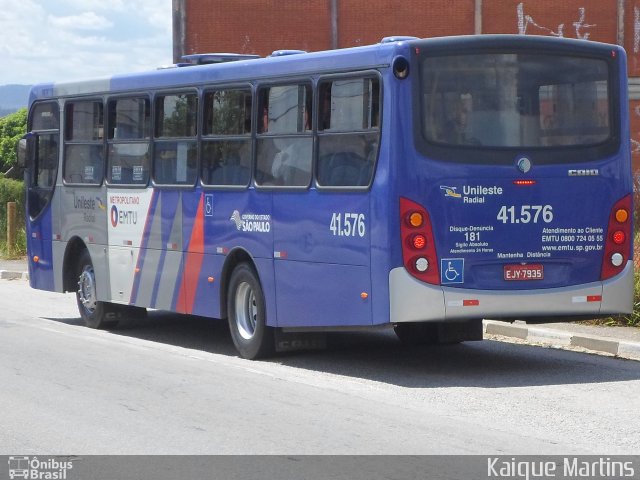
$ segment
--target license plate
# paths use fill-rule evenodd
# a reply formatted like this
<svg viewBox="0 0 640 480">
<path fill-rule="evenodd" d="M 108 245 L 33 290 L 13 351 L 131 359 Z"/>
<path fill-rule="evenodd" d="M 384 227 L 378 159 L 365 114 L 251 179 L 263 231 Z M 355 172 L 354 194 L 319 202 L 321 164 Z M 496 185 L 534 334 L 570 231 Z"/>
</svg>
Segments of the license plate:
<svg viewBox="0 0 640 480">
<path fill-rule="evenodd" d="M 542 280 L 544 276 L 543 264 L 530 264 L 524 265 L 517 264 L 513 265 L 504 265 L 504 281 L 521 281 Z"/>
</svg>

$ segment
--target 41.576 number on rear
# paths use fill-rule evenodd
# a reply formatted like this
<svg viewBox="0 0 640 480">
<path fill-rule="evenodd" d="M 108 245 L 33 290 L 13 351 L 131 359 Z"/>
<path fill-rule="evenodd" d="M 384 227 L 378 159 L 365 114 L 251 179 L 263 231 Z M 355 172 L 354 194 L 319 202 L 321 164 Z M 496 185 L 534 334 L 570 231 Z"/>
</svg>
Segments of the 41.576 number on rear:
<svg viewBox="0 0 640 480">
<path fill-rule="evenodd" d="M 551 223 L 553 219 L 553 207 L 550 205 L 521 205 L 518 212 L 518 206 L 506 206 L 502 205 L 497 215 L 497 220 L 502 221 L 503 224 L 518 224 L 537 223 L 541 221 L 545 223 Z"/>
</svg>

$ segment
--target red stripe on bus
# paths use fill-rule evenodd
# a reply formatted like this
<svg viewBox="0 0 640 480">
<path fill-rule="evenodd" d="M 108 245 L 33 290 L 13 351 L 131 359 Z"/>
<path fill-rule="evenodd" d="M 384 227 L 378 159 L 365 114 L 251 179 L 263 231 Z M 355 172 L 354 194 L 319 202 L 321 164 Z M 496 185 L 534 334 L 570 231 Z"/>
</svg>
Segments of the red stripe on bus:
<svg viewBox="0 0 640 480">
<path fill-rule="evenodd" d="M 201 195 L 196 215 L 185 260 L 183 272 L 183 279 L 178 297 L 177 310 L 189 314 L 193 312 L 198 283 L 203 261 L 204 245 L 204 197 Z"/>
</svg>

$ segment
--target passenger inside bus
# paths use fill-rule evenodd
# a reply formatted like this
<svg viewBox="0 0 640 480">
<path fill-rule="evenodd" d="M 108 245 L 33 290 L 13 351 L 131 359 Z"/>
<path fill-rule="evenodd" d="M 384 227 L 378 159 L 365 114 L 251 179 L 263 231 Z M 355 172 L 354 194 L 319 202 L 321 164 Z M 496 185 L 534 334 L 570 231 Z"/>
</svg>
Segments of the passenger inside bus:
<svg viewBox="0 0 640 480">
<path fill-rule="evenodd" d="M 260 99 L 262 111 L 262 118 L 260 134 L 269 134 L 259 139 L 257 159 L 257 182 L 266 186 L 305 186 L 309 184 L 311 177 L 312 154 L 311 115 L 312 102 L 311 87 L 306 85 L 288 85 L 272 87 L 262 91 Z"/>
<path fill-rule="evenodd" d="M 354 79 L 337 80 L 320 84 L 320 95 L 319 130 L 322 134 L 319 140 L 318 181 L 322 186 L 367 186 L 370 182 L 377 153 L 377 133 L 371 131 L 378 128 L 378 97 L 377 80 L 360 78 Z"/>
</svg>

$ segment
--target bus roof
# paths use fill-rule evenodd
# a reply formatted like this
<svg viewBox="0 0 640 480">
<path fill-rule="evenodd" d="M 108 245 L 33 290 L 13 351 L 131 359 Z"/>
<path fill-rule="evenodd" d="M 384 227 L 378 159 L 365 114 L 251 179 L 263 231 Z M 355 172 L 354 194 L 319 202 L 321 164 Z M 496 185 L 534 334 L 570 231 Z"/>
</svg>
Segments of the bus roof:
<svg viewBox="0 0 640 480">
<path fill-rule="evenodd" d="M 344 49 L 289 55 L 282 55 L 226 62 L 161 69 L 151 71 L 118 75 L 106 78 L 60 83 L 45 83 L 36 85 L 31 89 L 30 103 L 37 100 L 66 96 L 72 96 L 140 91 L 151 89 L 173 89 L 209 83 L 231 83 L 244 82 L 264 78 L 282 77 L 284 72 L 289 76 L 300 76 L 324 72 L 336 72 L 388 66 L 394 57 L 400 45 L 407 42 L 396 42 Z"/>
<path fill-rule="evenodd" d="M 31 91 L 29 104 L 37 100 L 68 96 L 83 96 L 142 91 L 153 89 L 157 90 L 186 88 L 195 85 L 247 82 L 258 79 L 288 76 L 292 77 L 313 74 L 368 69 L 388 66 L 401 51 L 406 51 L 409 45 L 415 45 L 422 48 L 463 47 L 472 45 L 490 47 L 504 46 L 505 42 L 531 47 L 562 46 L 568 49 L 593 50 L 614 48 L 621 50 L 619 46 L 590 41 L 541 36 L 500 35 L 471 35 L 414 39 L 416 37 L 386 37 L 380 44 L 291 55 L 274 55 L 269 57 L 241 59 L 217 63 L 160 69 L 146 72 L 123 74 L 105 78 L 61 83 L 46 83 L 35 85 Z"/>
</svg>

